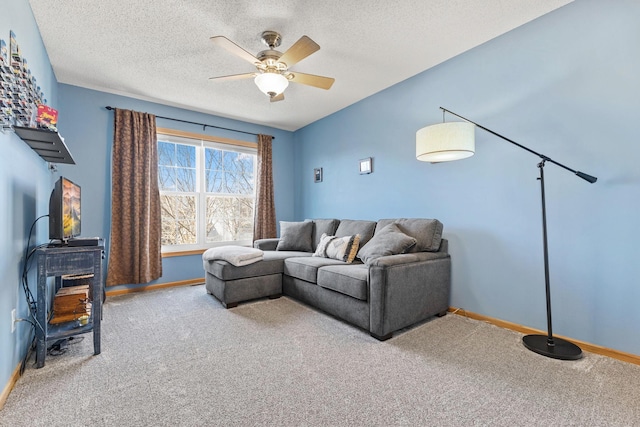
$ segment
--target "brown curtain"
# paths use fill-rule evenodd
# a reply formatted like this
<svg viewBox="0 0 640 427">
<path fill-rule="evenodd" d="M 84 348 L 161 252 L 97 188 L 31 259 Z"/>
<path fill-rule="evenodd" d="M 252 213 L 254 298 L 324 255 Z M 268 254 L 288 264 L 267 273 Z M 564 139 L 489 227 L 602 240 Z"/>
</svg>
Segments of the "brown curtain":
<svg viewBox="0 0 640 427">
<path fill-rule="evenodd" d="M 272 168 L 272 136 L 259 134 L 258 137 L 258 156 L 256 202 L 255 207 L 253 240 L 276 237 L 276 224 L 274 194 Z"/>
<path fill-rule="evenodd" d="M 112 200 L 111 231 L 107 280 L 107 285 L 146 283 L 162 276 L 161 241 L 161 215 L 157 173 L 158 167 L 156 124 L 154 115 L 127 110 L 115 109 L 114 118 L 114 133 L 112 167 Z"/>
</svg>

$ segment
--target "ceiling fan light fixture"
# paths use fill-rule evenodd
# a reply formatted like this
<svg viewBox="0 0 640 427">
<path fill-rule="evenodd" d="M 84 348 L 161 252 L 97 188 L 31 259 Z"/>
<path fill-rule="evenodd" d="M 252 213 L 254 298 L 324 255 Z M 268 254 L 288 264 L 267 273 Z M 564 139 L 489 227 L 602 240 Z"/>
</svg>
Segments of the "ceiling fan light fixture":
<svg viewBox="0 0 640 427">
<path fill-rule="evenodd" d="M 269 97 L 273 97 L 278 95 L 282 93 L 288 86 L 289 82 L 287 78 L 281 74 L 272 72 L 266 72 L 257 75 L 254 80 L 259 89 Z"/>
<path fill-rule="evenodd" d="M 253 78 L 255 83 L 261 91 L 269 97 L 271 102 L 277 102 L 285 99 L 283 94 L 290 81 L 296 83 L 327 90 L 331 88 L 335 80 L 334 78 L 296 72 L 291 72 L 290 67 L 296 64 L 319 50 L 320 46 L 308 37 L 304 35 L 283 53 L 274 50 L 280 44 L 281 38 L 280 34 L 274 31 L 265 31 L 262 35 L 262 40 L 270 49 L 259 52 L 256 57 L 224 36 L 218 36 L 210 37 L 213 43 L 250 63 L 257 69 L 253 72 L 215 77 L 209 79 L 215 81 L 228 81 Z"/>
</svg>

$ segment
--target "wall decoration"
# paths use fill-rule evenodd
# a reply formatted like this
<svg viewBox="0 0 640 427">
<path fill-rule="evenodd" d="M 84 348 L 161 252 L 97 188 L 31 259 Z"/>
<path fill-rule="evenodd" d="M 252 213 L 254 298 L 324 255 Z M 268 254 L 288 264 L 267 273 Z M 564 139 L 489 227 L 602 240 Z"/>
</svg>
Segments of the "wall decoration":
<svg viewBox="0 0 640 427">
<path fill-rule="evenodd" d="M 323 178 L 323 172 L 322 168 L 315 168 L 314 171 L 314 181 L 315 183 L 322 182 Z"/>
<path fill-rule="evenodd" d="M 6 42 L 2 39 L 0 39 L 0 126 L 9 125 L 7 118 L 12 114 L 12 111 L 9 94 L 12 90 L 12 76 L 9 57 L 9 53 Z"/>
<path fill-rule="evenodd" d="M 361 159 L 359 162 L 359 173 L 362 174 L 368 174 L 372 173 L 372 159 L 370 156 L 369 158 Z"/>
<path fill-rule="evenodd" d="M 10 31 L 10 53 L 12 58 L 15 57 L 18 59 L 21 57 L 21 53 L 18 45 L 17 42 L 15 34 L 13 31 Z"/>
<path fill-rule="evenodd" d="M 9 56 L 9 52 L 7 49 L 7 45 L 4 41 L 4 40 L 0 39 L 0 67 L 4 67 L 5 65 L 9 66 L 9 62 L 8 60 Z"/>
<path fill-rule="evenodd" d="M 0 39 L 0 124 L 3 128 L 11 126 L 40 127 L 56 131 L 55 120 L 37 121 L 38 106 L 46 104 L 46 100 L 35 78 L 29 69 L 27 59 L 23 57 L 14 32 L 10 30 L 9 39 L 9 47 L 4 40 Z"/>
<path fill-rule="evenodd" d="M 36 121 L 40 127 L 45 127 L 50 129 L 55 127 L 57 123 L 58 111 L 54 109 L 43 104 L 37 105 L 37 114 Z"/>
</svg>

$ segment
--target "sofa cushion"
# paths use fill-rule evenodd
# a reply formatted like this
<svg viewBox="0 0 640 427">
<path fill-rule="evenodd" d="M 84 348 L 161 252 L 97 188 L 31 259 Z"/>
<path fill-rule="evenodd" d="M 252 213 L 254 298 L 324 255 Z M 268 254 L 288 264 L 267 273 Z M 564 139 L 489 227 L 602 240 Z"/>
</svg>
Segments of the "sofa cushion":
<svg viewBox="0 0 640 427">
<path fill-rule="evenodd" d="M 380 219 L 376 228 L 376 233 L 391 223 L 396 223 L 402 232 L 416 239 L 416 245 L 411 248 L 409 252 L 438 251 L 441 243 L 443 228 L 443 224 L 439 221 L 435 219 L 409 218 L 401 218 L 397 219 Z"/>
<path fill-rule="evenodd" d="M 329 236 L 335 235 L 336 230 L 340 222 L 338 219 L 314 219 L 310 221 L 312 221 L 314 225 L 313 230 L 313 248 L 316 248 L 320 242 L 322 234 L 325 234 Z"/>
<path fill-rule="evenodd" d="M 317 272 L 319 268 L 331 265 L 348 265 L 341 261 L 327 258 L 313 257 L 305 256 L 307 257 L 289 258 L 284 261 L 284 274 L 299 279 L 316 284 L 317 280 Z"/>
<path fill-rule="evenodd" d="M 277 251 L 295 251 L 314 252 L 314 247 L 312 243 L 313 222 L 309 221 L 299 222 L 292 222 L 280 221 L 280 239 L 276 248 Z"/>
<path fill-rule="evenodd" d="M 313 256 L 316 257 L 323 257 L 337 259 L 349 263 L 353 262 L 359 248 L 360 235 L 339 237 L 333 236 L 327 236 L 324 232 Z"/>
<path fill-rule="evenodd" d="M 307 257 L 309 254 L 305 252 L 281 251 L 265 251 L 261 261 L 240 267 L 237 267 L 223 260 L 203 260 L 203 269 L 219 279 L 224 281 L 282 273 L 284 268 L 284 259 L 292 257 Z"/>
<path fill-rule="evenodd" d="M 416 244 L 416 239 L 407 235 L 400 230 L 397 224 L 391 223 L 386 226 L 374 235 L 370 241 L 360 249 L 357 256 L 364 262 L 368 264 L 377 258 L 384 256 L 399 254 L 405 253 Z"/>
<path fill-rule="evenodd" d="M 314 253 L 312 256 L 317 257 L 326 257 L 326 250 L 327 246 L 332 240 L 336 238 L 336 237 L 332 235 L 328 235 L 325 233 L 323 233 L 318 244 Z"/>
<path fill-rule="evenodd" d="M 323 288 L 330 289 L 363 301 L 368 300 L 368 288 L 367 284 L 368 274 L 368 267 L 362 264 L 352 264 L 350 265 L 340 265 L 326 266 L 319 269 L 317 275 L 317 284 Z"/>
<path fill-rule="evenodd" d="M 376 222 L 363 220 L 341 220 L 339 225 L 335 233 L 336 237 L 341 237 L 359 234 L 360 236 L 360 246 L 364 245 L 372 238 L 376 226 Z"/>
<path fill-rule="evenodd" d="M 353 262 L 359 248 L 360 235 L 356 235 L 340 237 L 336 237 L 327 244 L 325 253 L 327 258 L 331 258 L 343 261 L 347 263 Z"/>
</svg>

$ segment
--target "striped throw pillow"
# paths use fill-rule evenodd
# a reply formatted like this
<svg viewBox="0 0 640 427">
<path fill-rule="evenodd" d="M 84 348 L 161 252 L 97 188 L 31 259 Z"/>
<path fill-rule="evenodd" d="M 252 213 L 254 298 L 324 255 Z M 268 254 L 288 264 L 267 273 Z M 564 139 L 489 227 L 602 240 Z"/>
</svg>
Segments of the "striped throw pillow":
<svg viewBox="0 0 640 427">
<path fill-rule="evenodd" d="M 341 237 L 329 236 L 323 233 L 317 248 L 313 256 L 318 256 L 335 259 L 350 263 L 354 260 L 359 248 L 360 236 L 359 234 Z"/>
</svg>

